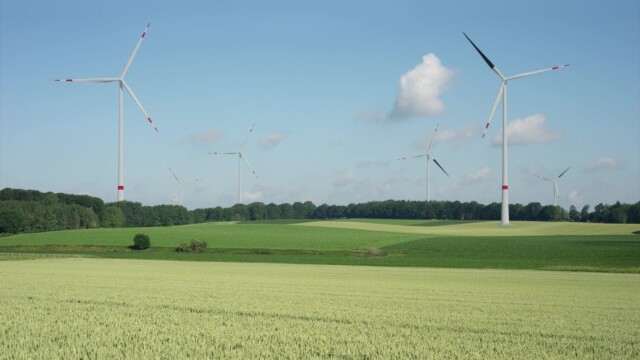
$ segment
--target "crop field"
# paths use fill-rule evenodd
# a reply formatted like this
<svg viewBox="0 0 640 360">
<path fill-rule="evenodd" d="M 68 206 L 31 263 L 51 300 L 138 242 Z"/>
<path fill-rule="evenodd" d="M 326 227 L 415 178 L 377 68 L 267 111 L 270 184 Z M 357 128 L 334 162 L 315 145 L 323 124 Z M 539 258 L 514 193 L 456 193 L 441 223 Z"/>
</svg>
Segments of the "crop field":
<svg viewBox="0 0 640 360">
<path fill-rule="evenodd" d="M 0 304 L 0 357 L 8 359 L 145 358 L 311 359 L 315 358 L 406 359 L 436 359 L 449 358 L 482 359 L 604 358 L 631 359 L 640 357 L 640 275 L 538 271 L 478 270 L 193 262 L 74 258 L 52 259 L 0 262 Z"/>
<path fill-rule="evenodd" d="M 78 230 L 24 234 L 0 238 L 0 259 L 11 258 L 10 254 L 41 254 L 169 260 L 252 262 L 306 264 L 361 265 L 407 267 L 522 269 L 640 273 L 640 224 L 611 225 L 607 224 L 517 222 L 508 228 L 501 227 L 495 222 L 427 221 L 423 220 L 360 220 L 303 222 L 299 223 L 277 222 L 214 223 L 169 227 Z M 188 243 L 192 240 L 205 240 L 209 246 L 204 252 L 184 254 L 173 252 L 180 242 Z M 140 232 L 149 234 L 153 247 L 144 251 L 133 251 L 128 248 L 135 234 Z"/>
</svg>

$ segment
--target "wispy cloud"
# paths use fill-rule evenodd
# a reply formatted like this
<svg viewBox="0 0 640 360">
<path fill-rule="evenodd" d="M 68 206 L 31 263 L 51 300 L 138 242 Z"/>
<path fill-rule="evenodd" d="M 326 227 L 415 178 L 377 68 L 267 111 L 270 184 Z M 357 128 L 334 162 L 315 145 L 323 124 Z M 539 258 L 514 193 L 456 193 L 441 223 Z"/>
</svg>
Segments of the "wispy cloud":
<svg viewBox="0 0 640 360">
<path fill-rule="evenodd" d="M 459 129 L 440 129 L 438 130 L 434 140 L 434 146 L 447 142 L 451 142 L 459 146 L 465 145 L 468 141 L 474 137 L 480 138 L 480 127 L 476 124 L 470 123 Z M 421 147 L 428 148 L 430 142 L 433 136 L 433 131 L 430 131 L 421 142 Z"/>
<path fill-rule="evenodd" d="M 263 196 L 263 192 L 262 191 L 258 191 L 252 192 L 245 191 L 242 195 L 242 200 L 246 203 L 255 202 L 261 200 Z"/>
<path fill-rule="evenodd" d="M 199 133 L 195 133 L 190 136 L 191 141 L 196 144 L 209 144 L 214 143 L 221 139 L 224 133 L 216 129 L 208 129 Z"/>
<path fill-rule="evenodd" d="M 444 105 L 440 97 L 442 93 L 447 87 L 453 75 L 453 70 L 446 68 L 435 54 L 430 53 L 422 57 L 422 62 L 400 77 L 394 107 L 387 115 L 380 109 L 359 109 L 355 116 L 356 122 L 381 123 L 404 120 L 414 117 L 429 117 L 444 111 Z"/>
<path fill-rule="evenodd" d="M 490 169 L 488 166 L 484 166 L 483 168 L 477 171 L 465 174 L 465 177 L 461 184 L 469 184 L 478 183 L 482 182 L 490 177 L 491 173 Z"/>
<path fill-rule="evenodd" d="M 332 184 L 336 187 L 344 187 L 352 183 L 354 179 L 354 177 L 353 173 L 348 172 L 339 176 Z"/>
<path fill-rule="evenodd" d="M 562 140 L 564 137 L 563 131 L 555 131 L 549 130 L 546 126 L 546 119 L 544 115 L 540 114 L 535 114 L 521 119 L 517 119 L 509 123 L 507 127 L 508 145 L 517 145 L 533 143 L 545 143 Z M 492 142 L 493 145 L 502 145 L 502 130 L 493 137 Z"/>
<path fill-rule="evenodd" d="M 276 132 L 265 136 L 260 139 L 260 144 L 265 148 L 273 148 L 279 145 L 286 137 L 286 133 L 282 132 Z"/>
<path fill-rule="evenodd" d="M 577 191 L 572 191 L 568 194 L 568 198 L 571 205 L 581 205 L 585 204 L 585 201 L 582 195 Z"/>
<path fill-rule="evenodd" d="M 617 159 L 610 157 L 600 156 L 599 160 L 594 163 L 587 166 L 585 170 L 589 172 L 596 172 L 601 171 L 618 169 L 620 167 L 620 163 Z"/>
</svg>

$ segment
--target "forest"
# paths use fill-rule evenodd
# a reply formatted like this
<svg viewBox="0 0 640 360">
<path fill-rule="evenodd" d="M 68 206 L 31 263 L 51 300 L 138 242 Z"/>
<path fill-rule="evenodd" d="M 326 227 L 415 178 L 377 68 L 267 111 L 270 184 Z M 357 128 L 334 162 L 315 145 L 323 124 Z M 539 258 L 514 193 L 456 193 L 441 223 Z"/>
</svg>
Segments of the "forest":
<svg viewBox="0 0 640 360">
<path fill-rule="evenodd" d="M 98 197 L 6 188 L 0 191 L 0 234 L 6 235 L 19 233 L 92 228 L 169 226 L 218 221 L 298 220 L 313 220 L 355 218 L 477 220 L 500 220 L 500 203 L 482 204 L 477 202 L 388 200 L 344 205 L 332 205 L 324 204 L 317 206 L 310 201 L 279 204 L 256 202 L 247 205 L 239 204 L 229 207 L 218 207 L 190 210 L 178 205 L 165 205 L 145 206 L 140 203 L 127 201 L 106 203 Z M 510 204 L 510 220 L 591 222 L 610 223 L 640 223 L 640 201 L 633 204 L 616 202 L 612 205 L 600 203 L 592 208 L 586 204 L 579 210 L 573 205 L 568 211 L 561 207 L 533 202 L 526 205 Z"/>
</svg>

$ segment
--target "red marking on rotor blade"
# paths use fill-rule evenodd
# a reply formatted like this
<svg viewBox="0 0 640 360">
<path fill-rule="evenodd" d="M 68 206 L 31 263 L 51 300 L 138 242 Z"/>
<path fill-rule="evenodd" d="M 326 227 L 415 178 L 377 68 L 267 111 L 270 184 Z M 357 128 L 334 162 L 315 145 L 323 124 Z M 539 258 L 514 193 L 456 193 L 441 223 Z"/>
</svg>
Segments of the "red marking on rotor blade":
<svg viewBox="0 0 640 360">
<path fill-rule="evenodd" d="M 490 125 L 490 123 L 487 123 L 485 127 L 485 129 L 489 129 L 488 128 Z"/>
<path fill-rule="evenodd" d="M 64 81 L 68 82 L 72 82 L 74 80 L 70 79 L 67 79 Z"/>
<path fill-rule="evenodd" d="M 552 66 L 552 70 L 555 70 L 559 68 L 558 66 L 554 66 L 553 68 Z"/>
<path fill-rule="evenodd" d="M 508 190 L 508 185 L 502 185 L 502 189 L 504 190 Z"/>
<path fill-rule="evenodd" d="M 482 137 L 483 140 L 485 136 L 485 135 L 483 132 Z"/>
<path fill-rule="evenodd" d="M 144 38 L 146 33 L 146 31 L 142 33 L 141 38 Z"/>
<path fill-rule="evenodd" d="M 123 185 L 119 185 L 118 188 L 118 190 L 124 190 L 124 186 Z"/>
<path fill-rule="evenodd" d="M 153 123 L 150 117 L 148 117 L 148 122 L 152 124 Z"/>
</svg>

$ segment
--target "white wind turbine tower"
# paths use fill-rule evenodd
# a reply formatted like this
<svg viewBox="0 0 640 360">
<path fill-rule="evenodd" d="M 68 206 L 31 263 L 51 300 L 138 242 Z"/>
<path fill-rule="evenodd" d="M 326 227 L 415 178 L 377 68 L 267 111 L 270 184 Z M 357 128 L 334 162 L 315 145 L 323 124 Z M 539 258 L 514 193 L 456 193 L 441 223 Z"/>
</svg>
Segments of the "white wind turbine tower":
<svg viewBox="0 0 640 360">
<path fill-rule="evenodd" d="M 248 139 L 252 132 L 256 124 L 253 124 L 239 150 L 234 152 L 210 152 L 210 155 L 237 155 L 238 157 L 238 204 L 242 203 L 241 202 L 241 169 L 243 161 L 251 172 L 257 178 L 256 172 L 255 172 L 242 152 L 248 140 Z"/>
<path fill-rule="evenodd" d="M 570 65 L 568 64 L 547 68 L 535 71 L 518 74 L 506 78 L 498 69 L 482 52 L 463 31 L 463 34 L 484 60 L 487 64 L 500 78 L 502 83 L 499 89 L 498 93 L 494 102 L 493 107 L 481 138 L 484 138 L 501 97 L 503 106 L 502 123 L 502 200 L 501 225 L 509 225 L 508 175 L 507 146 L 507 85 L 508 81 L 562 68 Z"/>
<path fill-rule="evenodd" d="M 431 149 L 438 129 L 438 124 L 435 129 L 430 143 L 428 148 L 427 153 L 411 156 L 403 157 L 396 160 L 404 160 L 414 158 L 427 157 L 427 170 L 426 183 L 427 197 L 427 201 L 430 201 L 430 185 L 429 181 L 430 175 L 430 161 L 433 160 L 438 167 L 449 177 L 448 173 L 442 167 L 431 153 Z"/>
<path fill-rule="evenodd" d="M 557 183 L 557 181 L 571 168 L 569 167 L 565 170 L 559 175 L 554 179 L 551 179 L 537 175 L 534 175 L 537 177 L 553 183 L 554 185 L 554 206 L 558 206 L 557 205 L 559 198 L 559 193 Z"/>
<path fill-rule="evenodd" d="M 135 56 L 143 40 L 150 25 L 149 22 L 141 35 L 136 46 L 135 47 L 128 60 L 120 77 L 104 78 L 61 79 L 56 79 L 57 82 L 65 82 L 69 83 L 74 82 L 85 82 L 98 83 L 119 82 L 119 129 L 118 152 L 118 175 L 117 198 L 118 201 L 124 201 L 124 172 L 123 149 L 123 93 L 125 89 L 143 113 L 152 127 L 154 128 L 156 132 L 158 131 L 151 118 L 144 109 L 136 96 L 127 84 L 124 79 Z"/>
<path fill-rule="evenodd" d="M 178 193 L 178 202 L 181 207 L 182 205 L 182 197 L 181 192 L 182 188 L 182 184 L 190 182 L 192 182 L 193 181 L 181 181 L 172 169 L 171 167 L 167 166 L 169 170 L 173 176 L 176 180 L 178 185 L 177 187 Z M 197 182 L 201 179 L 196 178 L 194 181 L 195 182 Z"/>
</svg>

